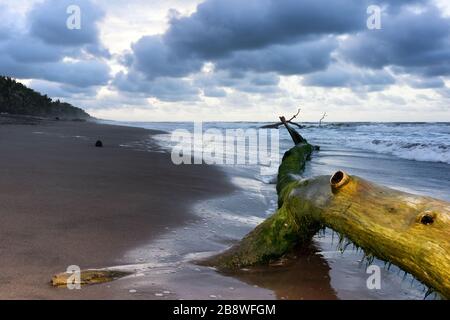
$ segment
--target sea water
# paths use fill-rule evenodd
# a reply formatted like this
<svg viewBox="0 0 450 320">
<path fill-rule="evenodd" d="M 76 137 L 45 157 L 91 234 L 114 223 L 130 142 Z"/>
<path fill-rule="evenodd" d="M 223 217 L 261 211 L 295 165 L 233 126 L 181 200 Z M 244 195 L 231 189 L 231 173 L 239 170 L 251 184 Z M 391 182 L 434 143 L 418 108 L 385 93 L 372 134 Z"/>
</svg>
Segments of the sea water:
<svg viewBox="0 0 450 320">
<path fill-rule="evenodd" d="M 313 123 L 304 123 L 299 131 L 311 144 L 320 146 L 320 151 L 315 153 L 304 174 L 305 178 L 317 175 L 330 175 L 337 170 L 344 170 L 351 174 L 358 175 L 378 183 L 401 190 L 431 196 L 445 200 L 450 201 L 450 123 L 328 123 L 320 125 Z M 193 132 L 194 124 L 190 122 L 157 122 L 153 123 L 143 122 L 122 122 L 121 124 L 165 131 L 168 133 L 154 136 L 157 140 L 169 153 L 176 144 L 171 138 L 171 133 L 178 129 L 185 129 Z M 258 165 L 225 165 L 221 167 L 228 172 L 232 178 L 240 178 L 251 179 L 265 183 L 273 183 L 276 175 L 276 167 L 271 175 L 260 175 L 261 171 Z M 218 129 L 225 133 L 226 129 L 258 129 L 267 123 L 233 122 L 209 122 L 202 124 L 205 131 L 209 129 Z M 293 146 L 292 140 L 284 128 L 280 127 L 279 133 L 280 137 L 280 160 L 284 152 Z M 240 179 L 241 182 L 248 181 Z"/>
</svg>

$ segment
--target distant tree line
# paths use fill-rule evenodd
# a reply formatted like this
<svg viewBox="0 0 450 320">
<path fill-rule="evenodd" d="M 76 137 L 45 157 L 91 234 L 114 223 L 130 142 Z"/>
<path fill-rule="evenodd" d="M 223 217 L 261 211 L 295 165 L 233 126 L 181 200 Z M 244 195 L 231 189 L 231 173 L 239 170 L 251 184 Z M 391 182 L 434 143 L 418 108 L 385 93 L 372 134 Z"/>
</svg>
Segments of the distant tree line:
<svg viewBox="0 0 450 320">
<path fill-rule="evenodd" d="M 29 88 L 9 77 L 0 76 L 0 113 L 16 114 L 43 117 L 57 117 L 63 119 L 86 119 L 91 117 L 83 110 L 73 106 L 71 104 L 62 102 L 58 100 L 54 101 L 46 95 L 43 95 Z"/>
</svg>

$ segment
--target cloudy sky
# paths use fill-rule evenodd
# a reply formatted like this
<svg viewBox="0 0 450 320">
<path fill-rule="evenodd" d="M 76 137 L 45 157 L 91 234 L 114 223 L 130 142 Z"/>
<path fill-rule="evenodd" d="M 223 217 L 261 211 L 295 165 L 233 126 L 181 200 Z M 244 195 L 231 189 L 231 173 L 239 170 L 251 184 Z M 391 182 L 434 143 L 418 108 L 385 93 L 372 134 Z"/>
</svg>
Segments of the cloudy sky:
<svg viewBox="0 0 450 320">
<path fill-rule="evenodd" d="M 128 0 L 0 0 L 0 74 L 14 77 L 37 90 L 85 109 L 96 117 L 119 120 L 161 121 L 222 120 L 272 120 L 282 114 L 291 115 L 301 105 L 303 121 L 317 121 L 323 112 L 328 112 L 328 121 L 450 121 L 450 4 L 448 0 Z M 80 6 L 81 29 L 67 29 L 67 8 L 72 5 Z M 381 8 L 381 29 L 367 28 L 373 11 L 366 11 L 371 4 Z"/>
</svg>

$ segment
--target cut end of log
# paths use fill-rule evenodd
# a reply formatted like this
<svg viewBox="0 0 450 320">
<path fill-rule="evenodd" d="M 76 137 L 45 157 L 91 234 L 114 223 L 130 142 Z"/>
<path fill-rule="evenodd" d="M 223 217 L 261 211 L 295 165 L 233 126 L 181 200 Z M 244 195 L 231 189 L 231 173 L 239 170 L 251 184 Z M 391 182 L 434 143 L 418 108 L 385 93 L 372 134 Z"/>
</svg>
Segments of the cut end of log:
<svg viewBox="0 0 450 320">
<path fill-rule="evenodd" d="M 430 211 L 426 211 L 419 215 L 419 219 L 418 219 L 421 224 L 426 225 L 431 225 L 435 222 L 436 218 L 436 214 Z"/>
<path fill-rule="evenodd" d="M 348 183 L 350 179 L 348 175 L 343 171 L 336 171 L 332 176 L 330 180 L 330 184 L 333 190 L 337 190 L 339 189 Z"/>
</svg>

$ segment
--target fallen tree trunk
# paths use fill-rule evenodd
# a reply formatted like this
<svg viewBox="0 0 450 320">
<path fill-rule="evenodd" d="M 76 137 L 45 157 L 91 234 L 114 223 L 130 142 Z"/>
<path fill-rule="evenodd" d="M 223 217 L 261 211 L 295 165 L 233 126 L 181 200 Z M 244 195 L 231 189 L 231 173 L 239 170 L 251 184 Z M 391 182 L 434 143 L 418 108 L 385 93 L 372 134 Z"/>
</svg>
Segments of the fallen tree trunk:
<svg viewBox="0 0 450 320">
<path fill-rule="evenodd" d="M 284 255 L 296 247 L 308 243 L 319 230 L 325 227 L 329 227 L 350 240 L 368 254 L 399 266 L 445 297 L 450 299 L 450 203 L 428 197 L 419 196 L 376 185 L 361 178 L 338 171 L 332 177 L 322 176 L 307 180 L 301 180 L 296 175 L 301 172 L 313 149 L 311 145 L 305 141 L 286 152 L 279 170 L 277 187 L 279 207 L 276 213 L 259 225 L 236 245 L 223 253 L 207 260 L 205 264 L 224 269 L 232 269 L 267 263 Z"/>
</svg>

